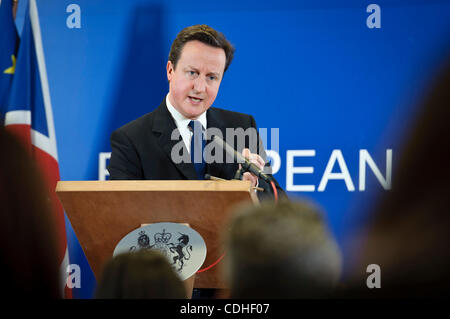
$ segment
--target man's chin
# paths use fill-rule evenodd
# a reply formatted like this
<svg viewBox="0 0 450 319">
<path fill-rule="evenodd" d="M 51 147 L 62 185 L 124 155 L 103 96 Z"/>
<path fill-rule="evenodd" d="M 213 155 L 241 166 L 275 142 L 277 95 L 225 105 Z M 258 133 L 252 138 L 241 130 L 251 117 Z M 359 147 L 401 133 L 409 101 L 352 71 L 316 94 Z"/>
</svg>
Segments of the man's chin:
<svg viewBox="0 0 450 319">
<path fill-rule="evenodd" d="M 190 106 L 189 108 L 185 109 L 185 114 L 183 114 L 184 116 L 190 119 L 196 119 L 203 113 L 208 109 L 202 106 L 194 106 L 196 107 Z"/>
</svg>

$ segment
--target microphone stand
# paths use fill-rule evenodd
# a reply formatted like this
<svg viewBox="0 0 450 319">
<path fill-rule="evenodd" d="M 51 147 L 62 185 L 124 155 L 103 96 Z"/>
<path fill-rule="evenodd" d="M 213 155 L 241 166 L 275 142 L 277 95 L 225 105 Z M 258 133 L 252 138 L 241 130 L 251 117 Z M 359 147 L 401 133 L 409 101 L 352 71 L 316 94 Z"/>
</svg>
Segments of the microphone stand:
<svg viewBox="0 0 450 319">
<path fill-rule="evenodd" d="M 242 167 L 238 169 L 235 174 L 234 179 L 237 180 L 242 180 L 244 171 Z"/>
<path fill-rule="evenodd" d="M 234 179 L 241 180 L 242 180 L 243 174 L 243 173 L 248 172 L 249 172 L 249 166 L 250 166 L 248 162 L 244 162 L 242 163 L 241 164 L 241 168 L 238 169 L 235 174 Z"/>
<path fill-rule="evenodd" d="M 241 164 L 241 168 L 238 169 L 235 174 L 234 179 L 237 180 L 242 180 L 243 176 L 243 175 L 245 172 L 249 172 L 248 168 L 249 166 L 247 162 L 245 162 Z M 264 189 L 260 187 L 252 187 L 252 189 L 254 189 L 257 191 L 264 191 Z"/>
</svg>

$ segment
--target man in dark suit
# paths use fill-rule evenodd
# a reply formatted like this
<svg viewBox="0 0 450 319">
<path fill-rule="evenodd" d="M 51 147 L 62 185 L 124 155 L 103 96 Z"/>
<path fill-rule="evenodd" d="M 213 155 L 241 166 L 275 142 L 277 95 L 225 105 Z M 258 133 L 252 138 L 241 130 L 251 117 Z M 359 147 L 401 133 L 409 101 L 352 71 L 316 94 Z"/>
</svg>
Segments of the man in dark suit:
<svg viewBox="0 0 450 319">
<path fill-rule="evenodd" d="M 194 154 L 206 154 L 210 141 L 205 141 L 208 137 L 208 131 L 213 128 L 222 137 L 229 136 L 229 130 L 237 129 L 232 137 L 231 145 L 237 143 L 237 150 L 258 167 L 264 170 L 266 155 L 256 130 L 256 124 L 253 116 L 211 107 L 217 95 L 224 74 L 233 59 L 234 48 L 221 33 L 205 25 L 197 25 L 183 29 L 177 36 L 172 45 L 167 66 L 167 76 L 169 83 L 169 93 L 157 109 L 129 123 L 113 132 L 111 139 L 112 153 L 108 169 L 111 179 L 130 180 L 152 179 L 157 180 L 203 179 L 205 174 L 226 179 L 233 179 L 240 164 L 226 162 L 225 156 L 213 156 L 216 160 L 212 162 L 202 156 L 194 158 Z M 252 185 L 264 189 L 260 198 L 272 195 L 272 188 L 270 184 L 246 171 L 241 179 L 251 181 Z M 274 180 L 278 193 L 285 193 Z M 217 148 L 209 154 L 216 155 Z M 229 138 L 223 139 L 230 143 Z"/>
</svg>

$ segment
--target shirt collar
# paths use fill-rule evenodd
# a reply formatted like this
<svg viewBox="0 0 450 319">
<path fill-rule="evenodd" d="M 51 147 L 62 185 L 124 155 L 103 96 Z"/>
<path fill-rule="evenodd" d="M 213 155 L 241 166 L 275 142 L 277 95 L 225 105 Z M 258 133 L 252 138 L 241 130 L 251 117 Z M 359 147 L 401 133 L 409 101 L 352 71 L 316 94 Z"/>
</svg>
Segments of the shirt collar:
<svg viewBox="0 0 450 319">
<path fill-rule="evenodd" d="M 170 102 L 168 97 L 170 93 L 169 92 L 166 96 L 166 103 L 168 110 L 174 119 L 178 127 L 183 129 L 187 128 L 188 125 L 191 120 L 192 119 L 187 118 L 178 111 Z M 207 122 L 206 111 L 200 115 L 197 119 L 202 125 L 205 130 L 207 127 Z"/>
</svg>

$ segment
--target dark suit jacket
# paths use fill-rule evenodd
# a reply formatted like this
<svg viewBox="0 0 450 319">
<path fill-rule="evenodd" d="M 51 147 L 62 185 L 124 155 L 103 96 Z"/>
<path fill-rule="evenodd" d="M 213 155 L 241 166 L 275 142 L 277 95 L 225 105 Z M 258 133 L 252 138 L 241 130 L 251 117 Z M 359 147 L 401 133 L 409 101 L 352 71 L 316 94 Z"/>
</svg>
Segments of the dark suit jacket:
<svg viewBox="0 0 450 319">
<path fill-rule="evenodd" d="M 168 110 L 164 99 L 160 106 L 155 110 L 123 126 L 112 133 L 111 138 L 112 153 L 108 168 L 111 180 L 180 180 L 187 179 L 194 180 L 198 178 L 192 163 L 174 163 L 171 158 L 172 147 L 183 139 L 171 140 L 172 131 L 177 129 L 176 123 Z M 256 129 L 256 124 L 253 116 L 211 107 L 207 112 L 207 122 L 208 128 L 214 127 L 220 129 L 224 138 L 226 134 L 226 128 L 241 128 L 245 130 L 251 127 Z M 211 163 L 206 165 L 206 174 L 232 180 L 238 167 L 238 163 Z M 267 195 L 272 197 L 272 187 L 263 180 L 259 178 L 259 186 L 264 188 L 264 194 L 259 194 L 260 199 L 264 199 Z M 257 152 L 266 160 L 266 155 L 258 136 L 258 148 Z M 244 145 L 240 145 L 236 151 L 241 152 L 244 147 L 251 145 L 250 137 L 247 137 Z M 285 196 L 284 192 L 274 179 L 279 195 Z"/>
</svg>

